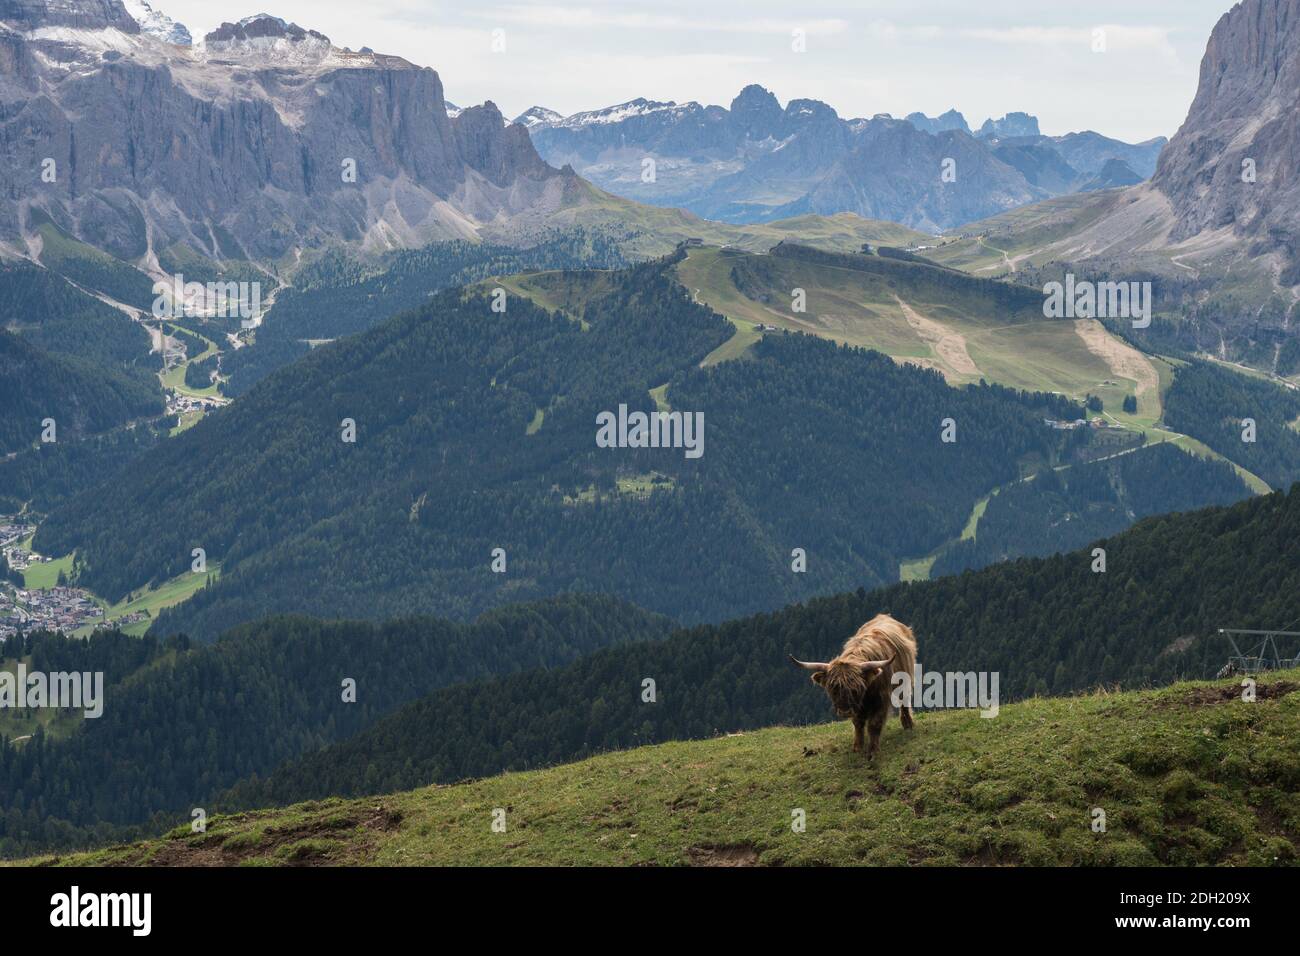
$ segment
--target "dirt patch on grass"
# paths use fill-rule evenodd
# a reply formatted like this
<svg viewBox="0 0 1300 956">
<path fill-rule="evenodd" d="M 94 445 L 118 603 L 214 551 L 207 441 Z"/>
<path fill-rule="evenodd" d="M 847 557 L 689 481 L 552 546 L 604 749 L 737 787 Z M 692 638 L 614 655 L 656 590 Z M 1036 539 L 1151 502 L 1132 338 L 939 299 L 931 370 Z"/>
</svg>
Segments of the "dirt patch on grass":
<svg viewBox="0 0 1300 956">
<path fill-rule="evenodd" d="M 183 866 L 196 867 L 237 865 L 249 859 L 269 857 L 285 865 L 298 866 L 340 864 L 343 849 L 352 859 L 358 846 L 370 844 L 370 834 L 390 831 L 400 826 L 403 816 L 400 810 L 381 804 L 367 810 L 355 810 L 344 813 L 325 813 L 317 818 L 286 826 L 257 829 L 258 814 L 243 814 L 228 819 L 231 824 L 252 824 L 238 829 L 218 828 L 202 834 L 187 834 L 154 842 L 152 854 L 145 843 L 130 847 L 108 864 L 114 866 Z"/>
<path fill-rule="evenodd" d="M 1141 352 L 1109 333 L 1098 320 L 1076 320 L 1073 327 L 1089 351 L 1105 362 L 1115 377 L 1128 379 L 1135 382 L 1135 396 L 1140 397 L 1148 391 L 1159 388 L 1159 376 L 1154 366 Z"/>
<path fill-rule="evenodd" d="M 687 853 L 691 866 L 722 867 L 738 867 L 759 865 L 759 856 L 754 846 L 749 844 L 738 844 L 722 846 L 696 846 L 688 849 Z"/>
<path fill-rule="evenodd" d="M 958 377 L 978 376 L 982 373 L 974 362 L 968 352 L 965 338 L 941 323 L 920 314 L 899 297 L 894 296 L 908 323 L 917 334 L 934 352 L 947 379 L 949 371 Z"/>
<path fill-rule="evenodd" d="M 1162 706 L 1205 706 L 1232 701 L 1241 700 L 1243 688 L 1235 683 L 1224 687 L 1207 687 L 1197 688 L 1181 698 L 1160 701 Z M 1288 681 L 1282 681 L 1271 684 L 1256 685 L 1256 700 L 1269 700 L 1283 697 L 1300 688 L 1300 684 Z"/>
</svg>

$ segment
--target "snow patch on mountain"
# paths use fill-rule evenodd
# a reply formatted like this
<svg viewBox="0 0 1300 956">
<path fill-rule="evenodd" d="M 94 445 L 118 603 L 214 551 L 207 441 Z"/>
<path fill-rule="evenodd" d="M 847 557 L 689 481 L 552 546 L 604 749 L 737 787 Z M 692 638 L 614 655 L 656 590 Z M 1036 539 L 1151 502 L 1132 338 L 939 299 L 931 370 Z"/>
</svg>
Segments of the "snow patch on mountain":
<svg viewBox="0 0 1300 956">
<path fill-rule="evenodd" d="M 241 20 L 237 23 L 225 23 L 205 36 L 202 45 L 206 53 L 254 59 L 272 60 L 278 63 L 307 64 L 318 62 L 330 56 L 333 49 L 329 38 L 319 32 L 307 29 L 268 14 L 258 14 Z"/>
<path fill-rule="evenodd" d="M 668 111 L 682 113 L 699 108 L 699 104 L 693 102 L 680 105 L 672 101 L 662 102 L 638 98 L 625 103 L 598 110 L 576 113 L 550 125 L 567 128 L 618 123 L 630 118 Z"/>
<path fill-rule="evenodd" d="M 513 122 L 524 126 L 529 129 L 538 126 L 558 123 L 564 119 L 563 115 L 555 111 L 539 106 L 534 106 L 515 118 Z"/>
<path fill-rule="evenodd" d="M 155 9 L 143 0 L 122 0 L 126 10 L 137 23 L 142 33 L 172 44 L 187 46 L 192 45 L 192 37 L 187 28 L 160 11 Z"/>
</svg>

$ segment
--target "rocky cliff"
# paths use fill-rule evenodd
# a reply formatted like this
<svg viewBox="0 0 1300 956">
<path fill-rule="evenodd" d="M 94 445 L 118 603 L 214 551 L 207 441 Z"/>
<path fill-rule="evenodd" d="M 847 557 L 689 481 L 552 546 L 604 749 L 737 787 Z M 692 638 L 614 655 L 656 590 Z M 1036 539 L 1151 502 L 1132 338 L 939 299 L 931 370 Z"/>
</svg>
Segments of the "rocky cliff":
<svg viewBox="0 0 1300 956">
<path fill-rule="evenodd" d="M 372 250 L 471 235 L 479 225 L 558 199 L 567 175 L 544 164 L 521 127 L 508 127 L 492 103 L 449 118 L 438 73 L 400 58 L 338 49 L 324 35 L 264 14 L 220 27 L 189 48 L 142 29 L 119 0 L 0 0 L 0 240 L 15 250 L 31 249 L 33 212 L 41 210 L 67 233 L 149 268 L 192 252 L 210 258 L 285 259 L 313 246 L 342 239 Z"/>
<path fill-rule="evenodd" d="M 1244 0 L 1223 16 L 1212 33 L 1201 65 L 1198 91 L 1184 123 L 1162 154 L 1152 183 L 1170 200 L 1176 220 L 1173 237 L 1180 240 L 1210 230 L 1228 228 L 1251 243 L 1255 252 L 1279 250 L 1287 263 L 1283 284 L 1300 283 L 1300 178 L 1296 174 L 1296 158 L 1300 153 L 1300 0 Z"/>
</svg>

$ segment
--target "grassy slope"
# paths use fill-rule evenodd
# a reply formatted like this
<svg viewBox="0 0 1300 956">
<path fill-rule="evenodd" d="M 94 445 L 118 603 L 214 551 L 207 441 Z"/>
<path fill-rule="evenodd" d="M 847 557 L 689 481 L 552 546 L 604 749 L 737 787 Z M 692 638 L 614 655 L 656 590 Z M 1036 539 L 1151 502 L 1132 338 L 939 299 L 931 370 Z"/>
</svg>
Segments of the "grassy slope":
<svg viewBox="0 0 1300 956">
<path fill-rule="evenodd" d="M 582 201 L 549 217 L 547 224 L 556 229 L 573 225 L 595 227 L 605 225 L 634 232 L 636 237 L 623 244 L 628 253 L 635 256 L 658 256 L 669 252 L 675 244 L 689 238 L 699 238 L 710 244 L 734 246 L 751 251 L 764 252 L 784 239 L 796 239 L 802 243 L 834 251 L 857 252 L 865 242 L 905 247 L 933 241 L 932 237 L 896 223 L 866 219 L 851 213 L 842 213 L 829 216 L 805 215 L 763 224 L 734 225 L 706 220 L 680 209 L 647 205 L 615 196 L 581 180 Z"/>
<path fill-rule="evenodd" d="M 757 323 L 816 334 L 840 342 L 877 349 L 897 359 L 937 364 L 954 385 L 985 379 L 1023 389 L 1056 391 L 1076 397 L 1100 393 L 1108 406 L 1118 410 L 1124 395 L 1136 392 L 1136 382 L 1118 375 L 1105 361 L 1088 349 L 1072 322 L 1019 316 L 1012 317 L 991 311 L 983 302 L 963 302 L 949 290 L 907 291 L 906 306 L 960 340 L 977 372 L 964 371 L 943 361 L 931 332 L 929 339 L 915 327 L 902 303 L 896 285 L 880 276 L 844 268 L 772 257 L 764 261 L 781 281 L 773 283 L 768 303 L 760 302 L 741 292 L 731 279 L 731 270 L 749 255 L 734 249 L 696 248 L 675 268 L 680 281 L 696 298 L 732 320 L 738 329 L 736 337 L 716 353 L 718 360 L 737 356 L 759 333 L 752 331 Z M 1159 416 L 1159 394 L 1153 389 L 1143 395 L 1139 412 L 1153 419 Z M 807 313 L 790 312 L 790 289 L 806 289 Z M 1102 387 L 1107 379 L 1121 384 Z"/>
<path fill-rule="evenodd" d="M 121 627 L 124 633 L 142 635 L 146 632 L 160 611 L 185 601 L 208 583 L 219 579 L 221 571 L 220 562 L 213 562 L 204 574 L 185 572 L 153 588 L 145 588 L 135 592 L 134 600 L 129 596 L 115 604 L 105 607 L 105 621 L 110 622 L 132 613 L 143 611 L 148 613 L 149 619 Z"/>
<path fill-rule="evenodd" d="M 603 755 L 576 764 L 379 797 L 315 802 L 284 809 L 212 818 L 201 836 L 183 826 L 164 838 L 55 860 L 76 865 L 328 864 L 403 865 L 764 863 L 769 864 L 1270 864 L 1296 862 L 1300 838 L 1300 674 L 1293 671 L 1261 681 L 1258 701 L 1246 704 L 1233 681 L 1185 683 L 1158 691 L 1033 700 L 1003 707 L 994 720 L 970 711 L 919 714 L 915 731 L 906 732 L 891 718 L 875 765 L 850 751 L 851 731 L 846 723 L 769 730 L 702 741 L 672 743 Z M 492 832 L 494 809 L 506 808 L 506 833 Z M 1106 833 L 1092 832 L 1093 808 L 1106 811 Z M 806 832 L 792 832 L 792 811 L 806 813 Z"/>
<path fill-rule="evenodd" d="M 185 373 L 190 364 L 204 361 L 218 351 L 216 344 L 209 339 L 197 333 L 179 326 L 170 326 L 168 330 L 169 336 L 186 340 L 187 354 L 186 358 L 174 365 L 164 373 L 160 373 L 160 380 L 163 386 L 184 395 L 200 398 L 215 398 L 221 395 L 219 388 L 214 384 L 198 390 L 185 384 Z M 200 351 L 195 352 L 197 345 L 202 347 Z"/>
</svg>

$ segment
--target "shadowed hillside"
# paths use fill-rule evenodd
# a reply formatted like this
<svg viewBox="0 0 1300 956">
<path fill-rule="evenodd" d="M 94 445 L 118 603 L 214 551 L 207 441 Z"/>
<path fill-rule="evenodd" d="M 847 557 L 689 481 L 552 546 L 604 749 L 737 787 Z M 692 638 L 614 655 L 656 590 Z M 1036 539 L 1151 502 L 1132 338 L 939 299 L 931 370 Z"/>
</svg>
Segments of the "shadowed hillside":
<svg viewBox="0 0 1300 956">
<path fill-rule="evenodd" d="M 878 865 L 1275 865 L 1295 862 L 1300 841 L 1300 757 L 1292 743 L 1300 733 L 1300 675 L 1285 672 L 1261 682 L 1255 702 L 1244 702 L 1234 682 L 1178 684 L 1163 691 L 1036 700 L 1005 706 L 993 720 L 972 711 L 922 713 L 910 733 L 891 720 L 875 764 L 852 752 L 847 724 L 778 729 L 609 754 L 552 769 L 355 800 L 340 799 L 212 819 L 202 835 L 183 825 L 163 839 L 45 861 L 73 865 Z M 494 813 L 505 831 L 493 831 Z M 805 830 L 794 832 L 801 812 Z"/>
</svg>

